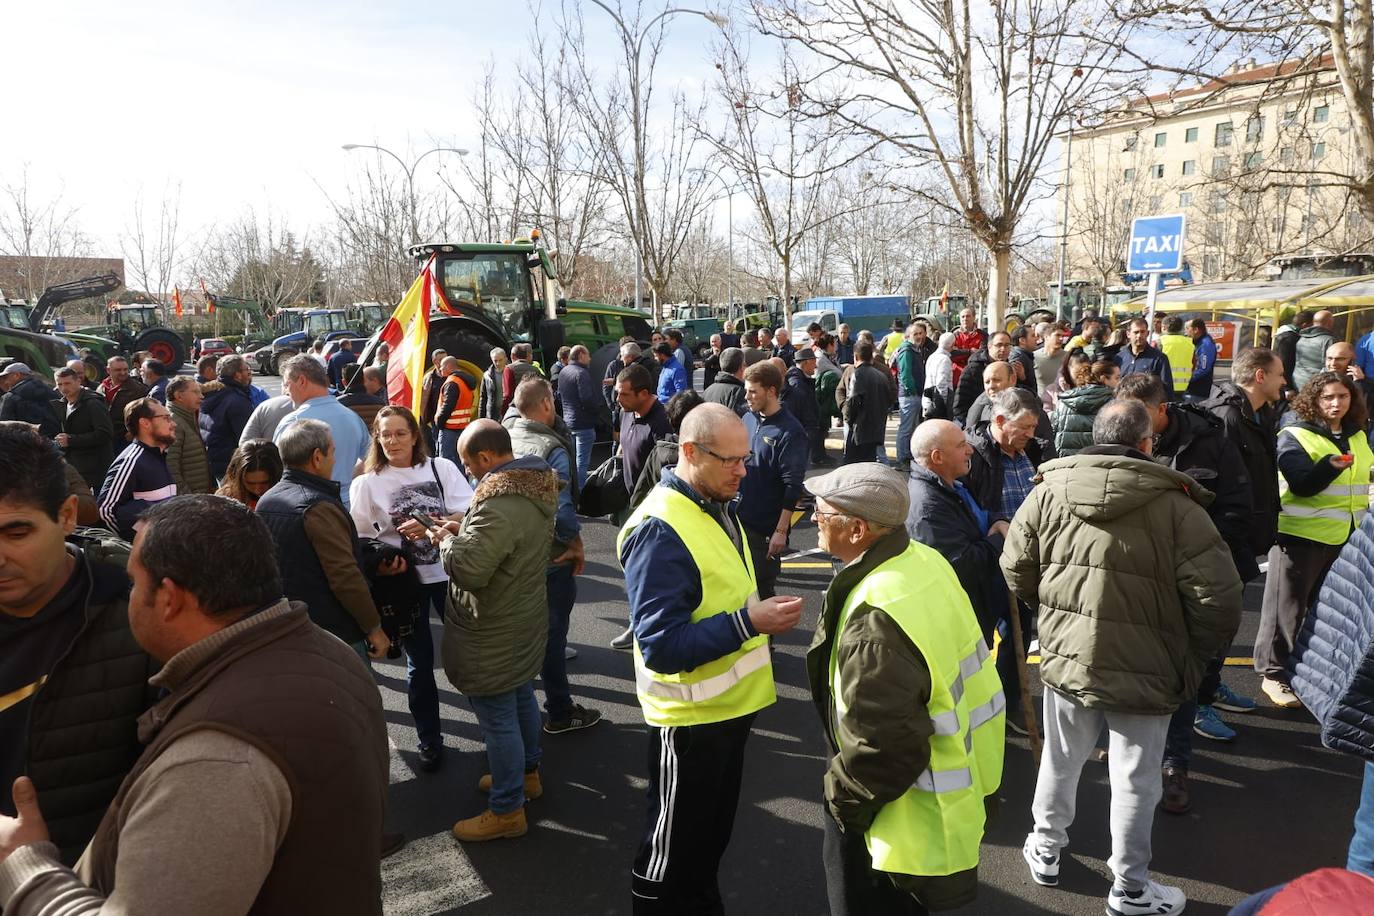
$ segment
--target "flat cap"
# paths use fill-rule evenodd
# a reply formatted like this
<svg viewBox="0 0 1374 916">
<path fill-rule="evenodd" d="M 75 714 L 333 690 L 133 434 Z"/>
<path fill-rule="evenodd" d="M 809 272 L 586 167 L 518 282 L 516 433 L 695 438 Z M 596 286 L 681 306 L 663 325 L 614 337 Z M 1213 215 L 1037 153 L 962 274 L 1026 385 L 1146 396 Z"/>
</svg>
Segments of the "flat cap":
<svg viewBox="0 0 1374 916">
<path fill-rule="evenodd" d="M 799 362 L 813 360 L 817 359 L 815 351 L 809 347 L 798 350 L 795 355 L 794 361 Z"/>
<path fill-rule="evenodd" d="M 0 371 L 0 376 L 18 373 L 18 374 L 31 375 L 32 371 L 28 365 L 24 363 L 15 361 L 5 367 L 3 371 Z"/>
<path fill-rule="evenodd" d="M 874 462 L 860 462 L 841 467 L 827 474 L 813 478 L 805 483 L 806 490 L 819 499 L 823 499 L 839 511 L 880 526 L 893 528 L 905 525 L 909 507 L 909 497 L 906 480 L 900 473 Z"/>
</svg>

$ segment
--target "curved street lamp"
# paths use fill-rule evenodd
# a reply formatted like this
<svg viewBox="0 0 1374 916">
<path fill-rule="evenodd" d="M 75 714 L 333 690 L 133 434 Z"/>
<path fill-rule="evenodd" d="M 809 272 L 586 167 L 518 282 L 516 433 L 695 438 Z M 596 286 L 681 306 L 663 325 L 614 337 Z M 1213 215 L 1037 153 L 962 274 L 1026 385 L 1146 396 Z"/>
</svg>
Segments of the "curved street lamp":
<svg viewBox="0 0 1374 916">
<path fill-rule="evenodd" d="M 469 151 L 461 148 L 436 147 L 428 150 L 418 156 L 408 165 L 401 157 L 391 150 L 378 145 L 348 143 L 341 146 L 344 151 L 360 149 L 371 149 L 388 155 L 398 163 L 406 174 L 408 191 L 412 242 L 419 243 L 417 214 L 418 204 L 415 194 L 414 177 L 415 170 L 423 159 L 430 155 L 441 152 L 451 152 L 465 157 Z"/>
</svg>

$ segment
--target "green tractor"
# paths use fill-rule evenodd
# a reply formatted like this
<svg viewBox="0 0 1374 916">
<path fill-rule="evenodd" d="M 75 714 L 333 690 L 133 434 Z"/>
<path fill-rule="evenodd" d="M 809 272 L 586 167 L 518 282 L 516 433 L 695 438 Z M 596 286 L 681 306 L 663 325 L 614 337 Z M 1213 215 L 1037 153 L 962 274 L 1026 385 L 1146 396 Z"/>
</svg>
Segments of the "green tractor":
<svg viewBox="0 0 1374 916">
<path fill-rule="evenodd" d="M 107 309 L 108 324 L 75 329 L 73 334 L 92 335 L 109 338 L 115 342 L 121 355 L 126 355 L 145 350 L 155 359 L 167 366 L 170 373 L 176 374 L 185 363 L 187 356 L 187 344 L 179 333 L 163 324 L 159 306 L 144 304 L 112 305 Z"/>
<path fill-rule="evenodd" d="M 86 365 L 86 375 L 93 382 L 105 377 L 105 360 L 119 352 L 119 345 L 115 340 L 95 334 L 66 331 L 60 319 L 55 318 L 56 309 L 67 302 L 103 296 L 119 288 L 123 284 L 116 274 L 106 274 L 54 285 L 46 288 L 32 307 L 17 300 L 6 300 L 0 307 L 0 327 L 40 333 L 56 334 L 76 347 Z"/>
</svg>

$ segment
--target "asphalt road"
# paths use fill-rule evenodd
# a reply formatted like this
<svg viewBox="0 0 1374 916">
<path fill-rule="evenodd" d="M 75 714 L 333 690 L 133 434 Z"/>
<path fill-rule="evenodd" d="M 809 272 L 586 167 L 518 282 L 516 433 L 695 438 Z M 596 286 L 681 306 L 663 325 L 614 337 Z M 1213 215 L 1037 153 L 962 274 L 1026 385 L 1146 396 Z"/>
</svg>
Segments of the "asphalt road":
<svg viewBox="0 0 1374 916">
<path fill-rule="evenodd" d="M 646 738 L 635 697 L 630 656 L 606 646 L 627 620 L 622 577 L 613 552 L 615 530 L 602 520 L 583 522 L 588 557 L 569 638 L 580 654 L 569 666 L 575 699 L 604 712 L 604 722 L 586 731 L 544 738 L 544 797 L 529 804 L 530 832 L 522 839 L 461 846 L 448 835 L 453 822 L 481 811 L 485 799 L 474 786 L 487 767 L 475 720 L 466 702 L 438 672 L 447 754 L 443 770 L 427 775 L 415 769 L 414 734 L 405 705 L 404 668 L 391 662 L 376 665 L 393 747 L 389 827 L 406 831 L 411 843 L 383 864 L 386 914 L 629 914 L 629 867 L 644 818 Z M 1308 714 L 1268 707 L 1261 698 L 1261 709 L 1247 716 L 1226 716 L 1241 735 L 1231 746 L 1196 738 L 1192 780 L 1195 809 L 1182 818 L 1160 813 L 1155 818 L 1153 876 L 1184 887 L 1192 914 L 1223 914 L 1244 895 L 1316 868 L 1343 864 L 1362 774 L 1358 761 L 1323 748 Z M 804 595 L 803 625 L 778 640 L 775 671 L 780 701 L 759 715 L 751 740 L 734 838 L 721 869 L 728 911 L 824 914 L 827 908 L 820 861 L 824 744 L 806 686 L 803 658 L 833 565 L 815 550 L 815 528 L 807 519 L 795 531 L 778 590 Z M 980 899 L 959 913 L 976 914 L 1100 914 L 1109 885 L 1108 768 L 1089 762 L 1080 784 L 1078 817 L 1056 890 L 1033 885 L 1020 855 L 1036 776 L 1027 741 L 1013 736 L 1008 741 L 999 818 L 988 828 L 982 852 Z M 1231 655 L 1247 660 L 1257 627 L 1262 580 L 1247 588 L 1244 618 Z M 1258 678 L 1245 663 L 1228 667 L 1224 678 L 1238 692 L 1258 695 Z M 276 378 L 256 380 L 275 393 Z"/>
</svg>

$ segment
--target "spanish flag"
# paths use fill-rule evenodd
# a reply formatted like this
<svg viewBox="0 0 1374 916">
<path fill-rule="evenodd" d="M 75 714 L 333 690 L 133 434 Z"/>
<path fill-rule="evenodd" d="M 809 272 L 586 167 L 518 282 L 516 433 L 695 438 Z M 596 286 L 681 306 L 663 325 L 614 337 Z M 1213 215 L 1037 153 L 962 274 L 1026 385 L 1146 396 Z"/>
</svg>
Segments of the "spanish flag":
<svg viewBox="0 0 1374 916">
<path fill-rule="evenodd" d="M 418 422 L 421 412 L 423 378 L 429 365 L 428 352 L 429 316 L 432 308 L 436 307 L 446 312 L 450 311 L 446 298 L 434 275 L 434 259 L 432 255 L 380 333 L 378 338 L 391 346 L 387 367 L 387 389 L 392 404 L 410 407 Z"/>
<path fill-rule="evenodd" d="M 175 308 L 175 314 L 178 318 L 183 316 L 183 306 L 179 287 L 174 287 L 174 295 L 173 299 Z"/>
</svg>

